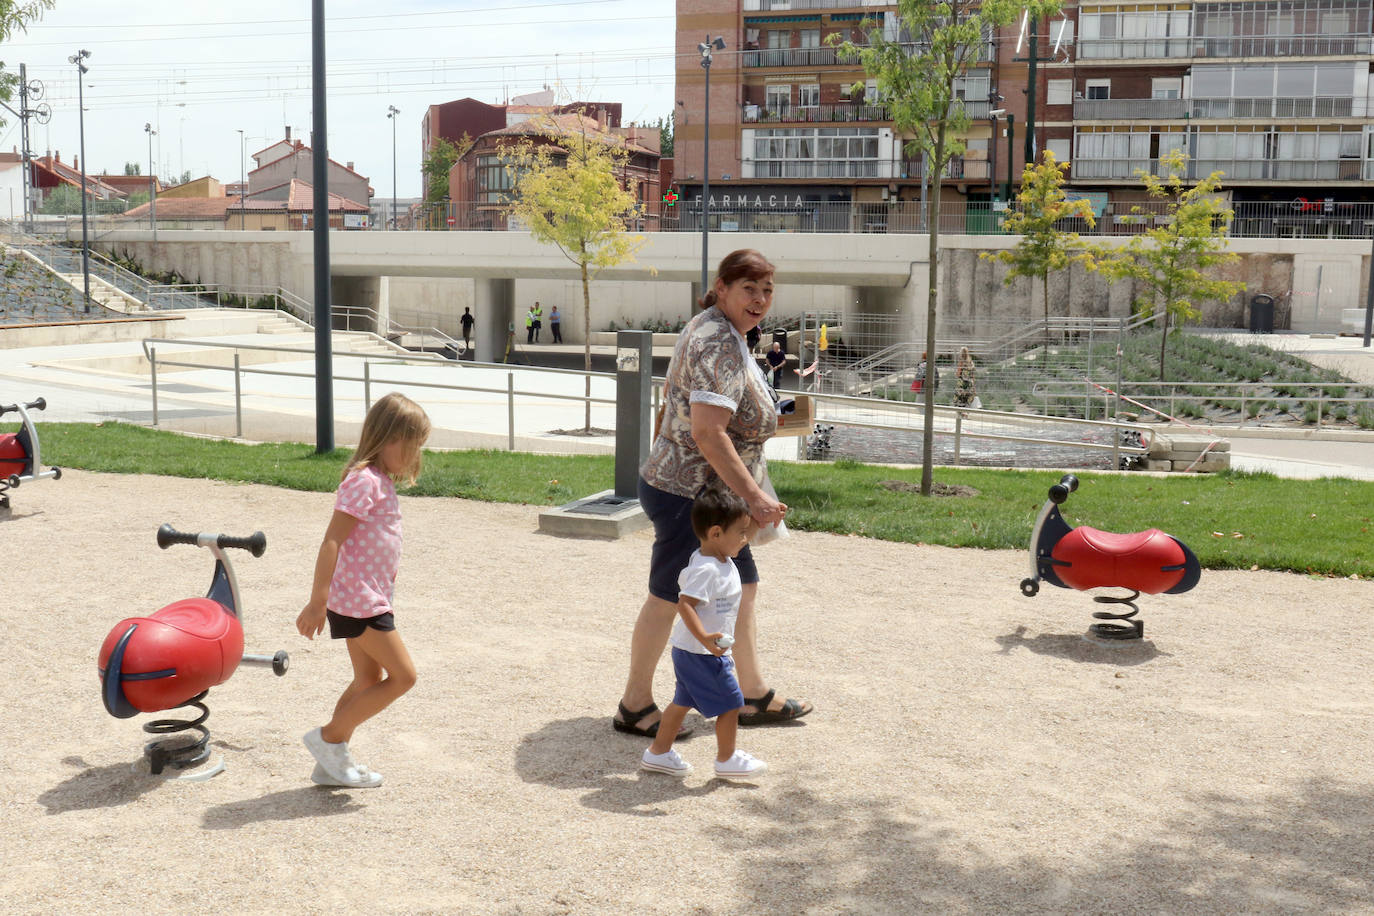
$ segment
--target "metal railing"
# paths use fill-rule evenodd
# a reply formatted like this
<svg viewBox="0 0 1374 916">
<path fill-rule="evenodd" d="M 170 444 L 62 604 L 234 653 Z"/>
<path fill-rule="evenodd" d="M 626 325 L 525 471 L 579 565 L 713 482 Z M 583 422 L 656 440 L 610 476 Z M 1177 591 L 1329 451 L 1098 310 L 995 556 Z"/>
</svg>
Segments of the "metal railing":
<svg viewBox="0 0 1374 916">
<path fill-rule="evenodd" d="M 946 440 L 952 464 L 959 465 L 964 462 L 963 445 L 968 440 L 1051 449 L 1060 454 L 1077 452 L 1110 457 L 1111 467 L 1122 467 L 1124 457 L 1138 458 L 1147 454 L 1157 430 L 1156 424 L 1034 415 L 1021 412 L 977 409 L 935 405 L 935 440 Z M 918 402 L 903 402 L 819 392 L 806 392 L 816 400 L 817 424 L 924 436 L 924 405 Z M 1127 441 L 1137 441 L 1141 445 L 1128 445 Z"/>
<path fill-rule="evenodd" d="M 1321 429 L 1324 422 L 1366 412 L 1374 420 L 1374 398 L 1368 394 L 1374 387 L 1368 384 L 1351 382 L 1123 382 L 1108 389 L 1085 382 L 1041 381 L 1032 385 L 1031 396 L 1040 400 L 1042 411 L 1061 410 L 1069 402 L 1081 399 L 1085 415 L 1100 409 L 1114 413 L 1117 393 L 1134 404 L 1126 409 L 1141 408 L 1169 420 L 1199 416 L 1206 404 L 1232 409 L 1236 414 L 1234 421 L 1223 424 L 1226 428 L 1237 427 L 1292 426 L 1293 420 L 1266 424 L 1262 415 L 1263 408 L 1283 408 L 1276 416 L 1288 416 Z"/>
<path fill-rule="evenodd" d="M 1341 36 L 1281 36 L 1236 38 L 1191 36 L 1094 39 L 1081 38 L 1076 42 L 1078 59 L 1163 59 L 1253 57 L 1276 58 L 1304 56 L 1361 56 L 1370 54 L 1374 41 L 1369 35 L 1345 35 Z"/>
<path fill-rule="evenodd" d="M 385 330 L 382 326 L 382 318 L 377 311 L 369 307 L 333 305 L 334 330 L 359 330 L 374 333 L 407 348 L 433 354 L 452 353 L 454 359 L 466 354 L 466 344 L 435 327 L 406 325 L 387 318 Z M 342 320 L 344 326 L 340 329 L 339 324 Z"/>
<path fill-rule="evenodd" d="M 500 395 L 506 399 L 508 450 L 515 450 L 517 397 L 576 402 L 584 407 L 591 404 L 614 405 L 616 399 L 550 391 L 523 390 L 515 387 L 516 373 L 504 364 L 442 361 L 429 356 L 359 354 L 335 351 L 332 361 L 355 360 L 361 365 L 355 374 L 335 370 L 330 377 L 336 382 L 356 383 L 362 386 L 363 413 L 371 406 L 373 385 Z M 266 368 L 264 363 L 244 364 L 240 353 L 248 352 L 301 357 L 297 362 L 315 358 L 314 348 L 282 347 L 185 339 L 147 338 L 142 341 L 143 354 L 149 361 L 153 427 L 160 426 L 159 369 L 171 368 L 231 372 L 236 438 L 243 438 L 243 401 L 242 378 L 253 375 L 282 378 L 315 379 L 314 371 Z M 478 368 L 506 370 L 508 384 L 503 388 L 459 384 L 397 374 L 378 373 L 377 367 L 446 367 L 455 370 Z M 228 365 L 211 361 L 193 361 L 182 357 L 186 350 L 192 347 L 232 351 L 232 363 Z M 615 380 L 615 375 L 610 373 L 521 366 L 520 373 L 559 375 Z M 158 346 L 175 347 L 178 353 L 171 358 L 158 354 Z M 661 385 L 653 385 L 655 393 Z"/>
<path fill-rule="evenodd" d="M 814 9 L 836 9 L 857 7 L 895 6 L 898 0 L 866 0 L 860 5 L 851 0 L 742 0 L 742 8 L 744 12 L 763 11 L 776 11 Z"/>
<path fill-rule="evenodd" d="M 762 104 L 746 103 L 741 120 L 745 123 L 821 123 L 888 122 L 892 117 L 890 110 L 885 106 L 877 104 L 850 103 L 823 104 L 812 106 L 797 106 L 784 110 L 769 110 Z"/>
</svg>

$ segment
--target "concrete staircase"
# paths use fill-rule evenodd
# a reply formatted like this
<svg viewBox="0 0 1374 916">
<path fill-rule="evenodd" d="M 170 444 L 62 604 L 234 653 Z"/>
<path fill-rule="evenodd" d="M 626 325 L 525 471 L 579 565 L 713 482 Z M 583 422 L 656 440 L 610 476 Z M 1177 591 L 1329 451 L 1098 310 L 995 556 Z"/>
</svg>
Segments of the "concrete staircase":
<svg viewBox="0 0 1374 916">
<path fill-rule="evenodd" d="M 92 302 L 107 310 L 120 314 L 146 313 L 148 309 L 143 302 L 97 276 L 90 276 L 90 297 Z M 83 274 L 56 274 L 74 289 L 78 297 L 83 296 L 84 280 Z"/>
</svg>

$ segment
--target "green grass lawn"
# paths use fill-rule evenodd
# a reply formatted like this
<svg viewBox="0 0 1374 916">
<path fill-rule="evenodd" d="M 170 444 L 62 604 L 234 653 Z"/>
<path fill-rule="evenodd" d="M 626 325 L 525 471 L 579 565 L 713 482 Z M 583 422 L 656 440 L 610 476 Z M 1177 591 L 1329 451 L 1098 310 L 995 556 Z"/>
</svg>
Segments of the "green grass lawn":
<svg viewBox="0 0 1374 916">
<path fill-rule="evenodd" d="M 1256 568 L 1342 576 L 1374 576 L 1374 483 L 1343 479 L 1281 480 L 1272 475 L 1229 472 L 1211 475 L 1079 474 L 1080 488 L 1062 507 L 1069 524 L 1123 532 L 1156 526 L 1186 542 L 1207 568 Z M 1059 472 L 937 468 L 936 483 L 973 488 L 976 496 L 924 497 L 909 489 L 920 482 L 920 470 L 873 466 L 842 460 L 834 464 L 777 462 L 770 469 L 781 499 L 789 505 L 788 525 L 795 529 L 958 547 L 1026 549 L 1034 519 Z M 115 473 L 156 474 L 258 483 L 303 490 L 333 491 L 349 453 L 346 449 L 318 456 L 308 444 L 250 444 L 188 437 L 126 424 L 48 424 L 41 431 L 44 462 L 61 467 Z M 550 456 L 482 450 L 426 453 L 424 472 L 410 494 L 541 505 L 559 504 L 612 487 L 614 468 L 612 456 Z"/>
</svg>

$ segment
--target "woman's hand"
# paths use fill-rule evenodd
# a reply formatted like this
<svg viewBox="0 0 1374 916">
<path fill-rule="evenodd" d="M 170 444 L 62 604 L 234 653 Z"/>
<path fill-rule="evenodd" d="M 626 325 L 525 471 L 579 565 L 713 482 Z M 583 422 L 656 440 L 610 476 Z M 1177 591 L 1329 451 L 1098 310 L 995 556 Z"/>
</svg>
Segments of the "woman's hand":
<svg viewBox="0 0 1374 916">
<path fill-rule="evenodd" d="M 759 497 L 748 505 L 751 517 L 760 527 L 767 525 L 775 525 L 783 521 L 788 507 L 783 503 L 765 493 L 760 493 Z"/>
</svg>

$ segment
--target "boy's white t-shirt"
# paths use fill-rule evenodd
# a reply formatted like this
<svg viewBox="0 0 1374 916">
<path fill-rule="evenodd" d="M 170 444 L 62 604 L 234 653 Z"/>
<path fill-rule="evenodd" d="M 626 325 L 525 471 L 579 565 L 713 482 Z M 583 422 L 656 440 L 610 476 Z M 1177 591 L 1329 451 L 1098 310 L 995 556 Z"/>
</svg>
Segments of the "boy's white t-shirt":
<svg viewBox="0 0 1374 916">
<path fill-rule="evenodd" d="M 727 558 L 724 562 L 702 554 L 699 548 L 692 554 L 688 564 L 678 576 L 679 594 L 699 600 L 695 610 L 706 633 L 718 632 L 732 636 L 738 615 L 742 589 L 739 573 L 733 561 Z M 698 654 L 712 654 L 692 635 L 679 615 L 670 638 L 671 646 Z"/>
</svg>

